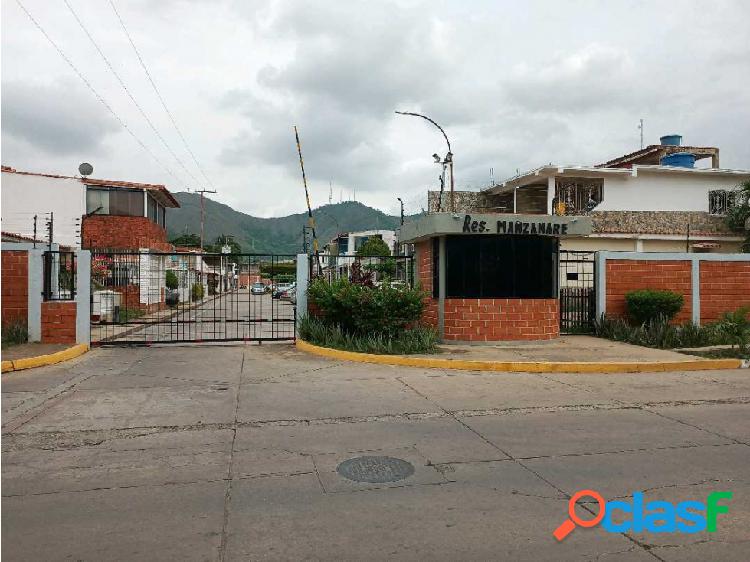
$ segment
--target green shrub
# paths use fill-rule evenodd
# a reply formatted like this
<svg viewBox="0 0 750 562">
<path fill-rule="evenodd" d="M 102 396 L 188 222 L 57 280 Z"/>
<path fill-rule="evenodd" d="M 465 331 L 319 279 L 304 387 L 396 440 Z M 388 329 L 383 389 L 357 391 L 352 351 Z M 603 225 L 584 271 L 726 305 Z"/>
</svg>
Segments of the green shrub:
<svg viewBox="0 0 750 562">
<path fill-rule="evenodd" d="M 174 290 L 178 288 L 179 284 L 177 276 L 174 271 L 170 270 L 166 271 L 165 283 L 166 287 L 171 290 Z"/>
<path fill-rule="evenodd" d="M 658 317 L 649 323 L 634 325 L 619 317 L 609 317 L 604 315 L 594 323 L 594 332 L 596 336 L 616 341 L 620 341 L 636 345 L 664 349 L 702 347 L 729 343 L 729 338 L 719 324 L 711 324 L 704 326 L 699 326 L 689 323 L 678 325 L 672 325 L 666 317 Z"/>
<path fill-rule="evenodd" d="M 26 321 L 19 319 L 11 319 L 2 328 L 2 343 L 9 346 L 25 343 L 28 341 L 28 327 Z"/>
<path fill-rule="evenodd" d="M 356 334 L 344 331 L 340 325 L 330 324 L 322 319 L 304 315 L 299 322 L 299 336 L 306 341 L 320 346 L 364 353 L 387 354 L 402 354 L 433 353 L 437 351 L 438 334 L 432 327 L 418 326 L 404 330 L 395 335 L 388 335 L 381 332 L 375 332 L 367 334 Z"/>
<path fill-rule="evenodd" d="M 648 324 L 661 317 L 666 318 L 668 321 L 673 319 L 681 309 L 684 303 L 684 299 L 681 294 L 666 290 L 643 289 L 626 293 L 625 298 L 628 315 L 636 324 Z"/>
<path fill-rule="evenodd" d="M 192 301 L 198 301 L 203 299 L 204 293 L 204 286 L 200 283 L 194 283 L 191 288 L 191 297 Z"/>
<path fill-rule="evenodd" d="M 723 314 L 721 319 L 718 323 L 719 327 L 729 340 L 732 345 L 737 346 L 743 354 L 746 350 L 750 337 L 750 320 L 747 319 L 750 312 L 750 306 L 743 306 L 732 312 L 727 312 Z"/>
<path fill-rule="evenodd" d="M 425 306 L 425 293 L 419 289 L 393 287 L 387 282 L 378 287 L 355 284 L 346 279 L 340 279 L 329 282 L 323 278 L 317 278 L 308 287 L 308 299 L 318 310 L 323 320 L 329 325 L 339 326 L 345 333 L 363 335 L 379 333 L 392 338 L 411 325 L 418 324 Z"/>
</svg>

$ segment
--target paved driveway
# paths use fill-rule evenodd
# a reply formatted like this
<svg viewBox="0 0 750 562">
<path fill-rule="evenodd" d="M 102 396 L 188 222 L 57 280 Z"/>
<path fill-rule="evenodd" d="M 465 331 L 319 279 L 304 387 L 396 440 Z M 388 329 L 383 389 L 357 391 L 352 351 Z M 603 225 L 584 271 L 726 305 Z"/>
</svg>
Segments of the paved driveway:
<svg viewBox="0 0 750 562">
<path fill-rule="evenodd" d="M 627 375 L 490 373 L 412 369 L 336 362 L 301 354 L 287 345 L 98 349 L 71 363 L 3 376 L 2 555 L 8 560 L 198 560 L 310 559 L 567 560 L 747 560 L 750 538 L 750 371 L 728 371 Z M 613 534 L 600 529 L 577 529 L 561 544 L 551 534 L 566 516 L 568 496 L 582 488 L 596 489 L 609 500 L 644 490 L 647 500 L 704 501 L 711 490 L 730 490 L 734 495 L 714 534 Z M 336 469 L 341 462 L 359 456 L 387 456 L 405 460 L 414 467 L 413 474 L 394 483 L 359 483 L 341 476 Z M 588 505 L 578 508 L 583 518 L 592 516 Z"/>
</svg>

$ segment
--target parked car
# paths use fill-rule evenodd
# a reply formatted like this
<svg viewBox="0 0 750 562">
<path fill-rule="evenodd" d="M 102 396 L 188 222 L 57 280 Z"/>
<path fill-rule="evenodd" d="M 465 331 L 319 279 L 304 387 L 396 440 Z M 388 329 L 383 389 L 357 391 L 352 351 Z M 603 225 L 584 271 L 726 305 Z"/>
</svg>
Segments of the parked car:
<svg viewBox="0 0 750 562">
<path fill-rule="evenodd" d="M 279 297 L 280 300 L 291 301 L 296 302 L 296 285 L 293 285 L 281 293 Z"/>
<path fill-rule="evenodd" d="M 251 290 L 251 294 L 255 295 L 262 294 L 260 295 L 265 294 L 266 290 L 266 287 L 264 283 L 261 282 L 257 282 L 252 284 Z"/>
<path fill-rule="evenodd" d="M 292 288 L 296 287 L 296 283 L 279 283 L 275 288 L 272 294 L 272 298 L 279 299 L 282 293 Z"/>
</svg>

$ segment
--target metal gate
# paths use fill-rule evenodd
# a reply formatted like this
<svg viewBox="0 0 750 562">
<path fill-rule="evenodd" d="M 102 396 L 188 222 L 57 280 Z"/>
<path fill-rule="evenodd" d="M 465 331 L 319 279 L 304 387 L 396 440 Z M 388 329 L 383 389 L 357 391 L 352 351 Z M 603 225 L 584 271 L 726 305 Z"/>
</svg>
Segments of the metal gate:
<svg viewBox="0 0 750 562">
<path fill-rule="evenodd" d="M 560 250 L 559 255 L 559 288 L 560 310 L 560 331 L 567 334 L 588 333 L 593 331 L 596 314 L 595 263 L 595 252 L 585 251 L 572 251 Z"/>
<path fill-rule="evenodd" d="M 296 255 L 129 252 L 92 250 L 91 281 L 91 345 L 239 341 L 294 340 L 296 315 Z"/>
</svg>

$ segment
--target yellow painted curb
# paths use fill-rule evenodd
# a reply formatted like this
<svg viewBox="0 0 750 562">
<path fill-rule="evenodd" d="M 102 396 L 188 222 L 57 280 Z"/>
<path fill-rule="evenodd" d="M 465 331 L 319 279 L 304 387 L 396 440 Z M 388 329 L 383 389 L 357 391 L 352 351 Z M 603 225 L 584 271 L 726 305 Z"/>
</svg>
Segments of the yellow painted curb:
<svg viewBox="0 0 750 562">
<path fill-rule="evenodd" d="M 416 367 L 480 371 L 527 372 L 544 373 L 557 372 L 580 373 L 623 373 L 735 369 L 741 367 L 741 359 L 706 359 L 679 361 L 647 362 L 530 362 L 463 360 L 406 356 L 400 355 L 381 355 L 353 352 L 321 347 L 298 339 L 295 344 L 298 349 L 317 355 L 329 358 L 357 362 Z"/>
<path fill-rule="evenodd" d="M 2 361 L 2 373 L 11 372 L 55 364 L 72 359 L 86 353 L 89 349 L 88 344 L 78 344 L 71 347 L 55 353 L 33 357 L 18 359 L 16 360 Z"/>
</svg>

